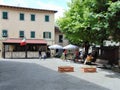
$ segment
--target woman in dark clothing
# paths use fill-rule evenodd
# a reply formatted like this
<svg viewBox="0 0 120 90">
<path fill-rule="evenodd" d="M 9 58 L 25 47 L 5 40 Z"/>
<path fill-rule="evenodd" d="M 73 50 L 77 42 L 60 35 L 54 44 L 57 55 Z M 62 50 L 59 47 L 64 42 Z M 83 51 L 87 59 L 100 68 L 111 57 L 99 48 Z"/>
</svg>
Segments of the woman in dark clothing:
<svg viewBox="0 0 120 90">
<path fill-rule="evenodd" d="M 98 54 L 96 50 L 93 50 L 91 54 L 93 58 L 92 61 L 92 62 L 96 62 L 96 60 L 98 56 Z"/>
<path fill-rule="evenodd" d="M 64 50 L 64 55 L 66 61 L 67 58 L 67 50 Z"/>
<path fill-rule="evenodd" d="M 41 54 L 41 50 L 39 50 L 39 57 L 40 59 L 42 55 Z"/>
</svg>

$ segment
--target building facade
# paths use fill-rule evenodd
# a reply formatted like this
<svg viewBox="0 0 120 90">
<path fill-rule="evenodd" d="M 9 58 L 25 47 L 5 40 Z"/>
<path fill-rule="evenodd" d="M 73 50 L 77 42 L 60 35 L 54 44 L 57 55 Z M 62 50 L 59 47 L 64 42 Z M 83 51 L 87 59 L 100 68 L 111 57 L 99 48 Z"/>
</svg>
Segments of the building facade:
<svg viewBox="0 0 120 90">
<path fill-rule="evenodd" d="M 58 44 L 64 47 L 65 46 L 69 44 L 69 42 L 65 37 L 65 35 L 61 32 L 57 26 L 55 28 L 55 44 Z"/>
<path fill-rule="evenodd" d="M 22 51 L 26 51 L 25 54 L 29 51 L 38 51 L 41 47 L 41 49 L 46 50 L 48 46 L 53 44 L 55 40 L 54 40 L 55 35 L 54 28 L 54 14 L 58 11 L 50 10 L 38 9 L 30 8 L 20 7 L 12 6 L 0 5 L 0 40 L 0 55 L 1 57 L 5 57 L 7 56 L 6 53 L 8 52 L 13 53 L 13 51 L 18 51 L 18 52 Z M 20 42 L 24 37 L 26 40 L 27 45 L 23 46 L 20 46 Z M 14 54 L 9 55 L 12 56 L 12 55 Z M 26 50 L 27 47 L 27 52 Z M 28 57 L 27 55 L 26 57 Z"/>
</svg>

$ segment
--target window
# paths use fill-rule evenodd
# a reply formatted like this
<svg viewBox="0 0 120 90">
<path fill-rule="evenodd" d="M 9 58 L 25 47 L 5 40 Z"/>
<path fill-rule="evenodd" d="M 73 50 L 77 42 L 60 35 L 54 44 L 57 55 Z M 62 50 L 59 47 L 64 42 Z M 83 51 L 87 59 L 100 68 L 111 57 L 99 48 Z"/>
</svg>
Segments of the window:
<svg viewBox="0 0 120 90">
<path fill-rule="evenodd" d="M 43 32 L 43 38 L 51 38 L 51 32 Z"/>
<path fill-rule="evenodd" d="M 31 38 L 35 38 L 35 32 L 33 31 L 31 31 Z"/>
<path fill-rule="evenodd" d="M 3 30 L 2 33 L 2 34 L 3 37 L 7 37 L 8 35 L 8 34 L 7 30 Z"/>
<path fill-rule="evenodd" d="M 1 18 L 5 19 L 8 19 L 8 12 L 3 12 L 3 17 Z"/>
<path fill-rule="evenodd" d="M 59 43 L 62 43 L 63 41 L 63 35 L 59 35 Z"/>
<path fill-rule="evenodd" d="M 24 31 L 20 31 L 19 33 L 19 37 L 24 37 Z"/>
<path fill-rule="evenodd" d="M 35 21 L 35 15 L 33 14 L 31 14 L 31 21 Z"/>
<path fill-rule="evenodd" d="M 45 15 L 45 21 L 48 22 L 49 22 L 49 15 Z"/>
<path fill-rule="evenodd" d="M 24 20 L 24 14 L 22 13 L 20 13 L 20 20 Z"/>
</svg>

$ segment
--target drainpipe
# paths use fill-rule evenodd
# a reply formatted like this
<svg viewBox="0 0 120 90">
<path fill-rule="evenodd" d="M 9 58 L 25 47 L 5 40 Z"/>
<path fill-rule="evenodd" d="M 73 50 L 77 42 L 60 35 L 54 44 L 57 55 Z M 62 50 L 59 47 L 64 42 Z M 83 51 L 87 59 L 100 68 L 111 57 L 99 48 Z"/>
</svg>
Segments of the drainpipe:
<svg viewBox="0 0 120 90">
<path fill-rule="evenodd" d="M 118 51 L 119 55 L 119 59 L 118 61 L 119 63 L 119 68 L 120 66 L 120 41 L 119 43 L 119 53 Z"/>
</svg>

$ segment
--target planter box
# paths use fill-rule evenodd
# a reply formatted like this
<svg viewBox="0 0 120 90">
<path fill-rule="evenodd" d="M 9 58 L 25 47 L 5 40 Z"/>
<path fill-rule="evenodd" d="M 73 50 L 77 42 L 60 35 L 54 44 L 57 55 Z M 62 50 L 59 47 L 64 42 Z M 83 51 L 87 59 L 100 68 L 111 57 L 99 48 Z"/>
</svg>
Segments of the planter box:
<svg viewBox="0 0 120 90">
<path fill-rule="evenodd" d="M 68 66 L 59 66 L 58 69 L 59 72 L 74 72 L 74 67 Z"/>
<path fill-rule="evenodd" d="M 84 72 L 96 72 L 96 67 L 83 67 L 80 69 Z"/>
</svg>

